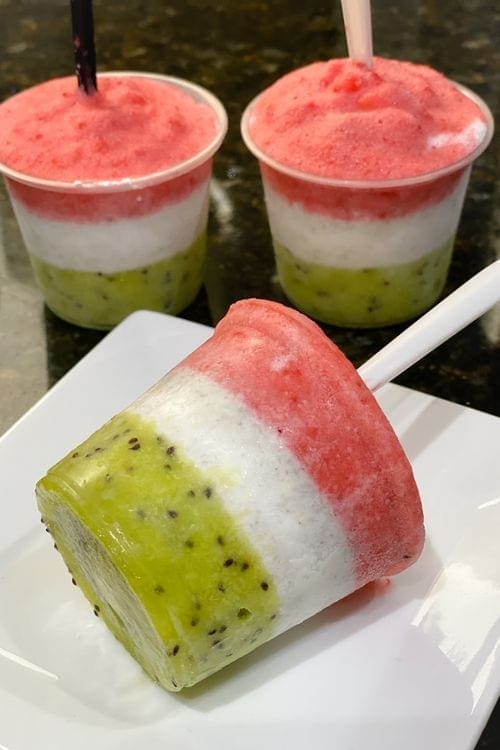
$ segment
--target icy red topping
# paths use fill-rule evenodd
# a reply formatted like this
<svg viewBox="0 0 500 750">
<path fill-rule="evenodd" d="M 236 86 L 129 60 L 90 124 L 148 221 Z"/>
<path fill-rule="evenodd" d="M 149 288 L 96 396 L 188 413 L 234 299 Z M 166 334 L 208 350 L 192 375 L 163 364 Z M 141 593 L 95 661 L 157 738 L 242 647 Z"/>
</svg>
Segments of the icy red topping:
<svg viewBox="0 0 500 750">
<path fill-rule="evenodd" d="M 268 300 L 244 299 L 232 305 L 229 312 L 218 325 L 214 336 L 179 365 L 201 372 L 244 401 L 255 415 L 277 433 L 316 484 L 342 525 L 351 546 L 357 583 L 361 586 L 369 580 L 401 571 L 419 556 L 424 540 L 421 503 L 411 467 L 395 434 L 378 404 L 349 361 L 313 322 L 297 311 Z"/>
<path fill-rule="evenodd" d="M 74 76 L 54 79 L 24 91 L 5 101 L 0 107 L 0 161 L 11 168 L 31 176 L 66 182 L 85 180 L 110 180 L 142 176 L 174 166 L 198 153 L 210 143 L 217 131 L 216 117 L 208 105 L 194 100 L 190 95 L 171 84 L 133 76 L 109 77 L 99 77 L 97 95 L 87 96 L 78 90 Z"/>
<path fill-rule="evenodd" d="M 249 125 L 250 135 L 261 150 L 280 163 L 302 171 L 333 178 L 361 180 L 395 179 L 419 175 L 448 166 L 470 153 L 482 141 L 487 129 L 484 115 L 476 104 L 441 74 L 427 66 L 375 57 L 373 70 L 348 58 L 314 63 L 284 76 L 263 93 L 254 107 Z"/>
</svg>

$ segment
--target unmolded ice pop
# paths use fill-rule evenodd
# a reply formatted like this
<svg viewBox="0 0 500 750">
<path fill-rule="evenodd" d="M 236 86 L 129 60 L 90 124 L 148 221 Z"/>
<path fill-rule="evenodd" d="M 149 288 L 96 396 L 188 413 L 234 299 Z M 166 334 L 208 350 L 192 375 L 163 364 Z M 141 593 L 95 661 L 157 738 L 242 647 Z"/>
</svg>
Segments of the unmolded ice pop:
<svg viewBox="0 0 500 750">
<path fill-rule="evenodd" d="M 399 572 L 418 559 L 424 537 L 420 500 L 409 462 L 383 412 L 348 360 L 314 323 L 295 311 L 271 301 L 245 300 L 234 304 L 211 338 L 146 393 L 53 467 L 37 486 L 40 511 L 73 576 L 98 613 L 149 674 L 170 691 L 191 685 L 374 579 Z"/>
</svg>

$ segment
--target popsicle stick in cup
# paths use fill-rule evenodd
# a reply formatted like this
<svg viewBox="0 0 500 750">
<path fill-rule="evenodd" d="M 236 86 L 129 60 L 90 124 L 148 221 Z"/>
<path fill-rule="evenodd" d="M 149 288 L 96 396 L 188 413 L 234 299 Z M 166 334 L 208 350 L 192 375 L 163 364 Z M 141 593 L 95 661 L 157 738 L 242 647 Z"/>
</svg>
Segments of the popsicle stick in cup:
<svg viewBox="0 0 500 750">
<path fill-rule="evenodd" d="M 373 55 L 372 32 L 370 0 L 342 0 L 342 7 L 349 57 L 354 61 L 364 63 L 370 68 L 373 66 Z"/>
<path fill-rule="evenodd" d="M 71 7 L 74 53 L 78 87 L 88 95 L 94 94 L 97 90 L 96 67 L 96 55 L 94 37 L 94 28 L 92 0 L 71 0 Z"/>
<path fill-rule="evenodd" d="M 370 390 L 375 391 L 401 373 L 449 338 L 462 329 L 500 301 L 500 258 L 475 275 L 451 294 L 434 307 L 378 352 L 358 369 L 358 373 Z"/>
</svg>

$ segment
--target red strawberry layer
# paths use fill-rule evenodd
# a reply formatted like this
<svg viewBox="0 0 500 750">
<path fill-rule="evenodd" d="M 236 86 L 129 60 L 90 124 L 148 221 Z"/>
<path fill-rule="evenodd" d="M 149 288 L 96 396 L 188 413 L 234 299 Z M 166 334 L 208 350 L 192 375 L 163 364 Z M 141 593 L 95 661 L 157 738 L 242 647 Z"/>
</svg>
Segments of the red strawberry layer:
<svg viewBox="0 0 500 750">
<path fill-rule="evenodd" d="M 477 103 L 441 74 L 427 66 L 376 57 L 371 68 L 347 58 L 314 63 L 285 75 L 262 93 L 252 108 L 249 124 L 250 136 L 262 151 L 280 164 L 311 174 L 340 179 L 363 180 L 389 180 L 428 174 L 456 163 L 473 152 L 487 133 L 486 117 Z"/>
<path fill-rule="evenodd" d="M 29 210 L 42 217 L 64 221 L 71 221 L 79 223 L 90 223 L 116 220 L 126 218 L 137 218 L 159 211 L 166 205 L 178 202 L 186 198 L 198 187 L 210 177 L 211 171 L 212 159 L 209 160 L 188 173 L 162 183 L 141 189 L 106 193 L 79 192 L 65 193 L 31 187 L 8 178 L 7 181 L 13 198 L 19 201 Z"/>
<path fill-rule="evenodd" d="M 359 585 L 378 577 L 399 572 L 415 560 L 422 548 L 424 533 L 420 500 L 410 465 L 392 429 L 377 403 L 347 359 L 314 323 L 296 311 L 276 303 L 260 300 L 244 300 L 235 304 L 217 327 L 215 335 L 181 365 L 198 370 L 243 399 L 257 416 L 280 434 L 283 441 L 301 463 L 331 504 L 332 511 L 342 524 L 351 546 Z"/>
<path fill-rule="evenodd" d="M 183 89 L 163 80 L 124 74 L 98 77 L 98 93 L 88 96 L 78 90 L 75 77 L 53 79 L 26 90 L 3 102 L 0 108 L 0 163 L 29 176 L 64 182 L 132 179 L 174 167 L 199 153 L 213 141 L 218 130 L 215 112 L 205 103 L 197 101 Z"/>
<path fill-rule="evenodd" d="M 347 221 L 356 221 L 362 219 L 374 219 L 385 220 L 404 216 L 439 203 L 454 191 L 464 173 L 463 169 L 432 181 L 408 187 L 377 189 L 367 189 L 336 187 L 321 185 L 295 178 L 277 171 L 262 162 L 261 169 L 264 180 L 280 195 L 291 202 L 300 204 L 308 211 Z"/>
</svg>

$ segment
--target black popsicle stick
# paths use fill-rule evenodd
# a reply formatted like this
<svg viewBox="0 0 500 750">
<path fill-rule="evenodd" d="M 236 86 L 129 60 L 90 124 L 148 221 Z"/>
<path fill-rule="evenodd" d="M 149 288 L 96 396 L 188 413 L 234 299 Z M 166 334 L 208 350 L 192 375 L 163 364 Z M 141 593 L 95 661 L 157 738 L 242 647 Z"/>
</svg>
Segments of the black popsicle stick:
<svg viewBox="0 0 500 750">
<path fill-rule="evenodd" d="M 75 57 L 76 71 L 79 88 L 84 90 L 87 94 L 91 94 L 97 91 L 96 68 L 96 58 L 94 38 L 94 29 L 92 0 L 71 0 L 71 6 L 74 52 Z"/>
</svg>

